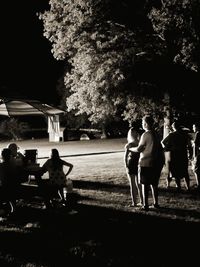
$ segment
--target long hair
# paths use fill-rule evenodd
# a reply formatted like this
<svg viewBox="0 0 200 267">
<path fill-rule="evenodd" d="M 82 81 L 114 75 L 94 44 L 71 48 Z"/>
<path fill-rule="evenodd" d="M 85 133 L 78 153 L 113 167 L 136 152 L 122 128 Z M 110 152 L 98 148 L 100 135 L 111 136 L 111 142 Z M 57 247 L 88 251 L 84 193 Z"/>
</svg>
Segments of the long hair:
<svg viewBox="0 0 200 267">
<path fill-rule="evenodd" d="M 132 127 L 131 127 L 128 132 L 127 137 L 128 144 L 129 143 L 135 143 L 135 145 L 138 145 L 139 141 L 140 135 L 137 130 Z"/>
<path fill-rule="evenodd" d="M 62 165 L 62 161 L 61 161 L 59 153 L 57 149 L 52 149 L 51 151 L 51 155 L 52 165 L 53 169 L 56 169 L 61 167 Z"/>
</svg>

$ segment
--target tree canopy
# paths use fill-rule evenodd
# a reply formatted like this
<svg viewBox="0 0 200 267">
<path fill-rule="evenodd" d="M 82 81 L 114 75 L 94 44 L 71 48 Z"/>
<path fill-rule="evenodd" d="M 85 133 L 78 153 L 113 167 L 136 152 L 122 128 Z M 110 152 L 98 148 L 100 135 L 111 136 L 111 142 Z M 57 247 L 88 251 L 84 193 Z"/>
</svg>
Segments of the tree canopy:
<svg viewBox="0 0 200 267">
<path fill-rule="evenodd" d="M 200 4 L 199 0 L 185 0 L 181 1 L 177 0 L 160 0 L 160 7 L 153 7 L 149 14 L 149 18 L 151 19 L 155 32 L 157 32 L 162 40 L 166 41 L 170 58 L 176 63 L 181 64 L 187 68 L 197 72 L 199 71 L 200 57 L 199 51 L 200 49 L 200 22 L 199 18 L 200 10 Z"/>
<path fill-rule="evenodd" d="M 68 111 L 73 110 L 78 114 L 86 114 L 93 123 L 101 122 L 105 123 L 111 119 L 122 118 L 130 122 L 136 117 L 147 111 L 159 114 L 162 109 L 162 99 L 166 90 L 167 72 L 173 63 L 179 64 L 193 71 L 198 72 L 199 64 L 199 57 L 197 53 L 199 49 L 199 23 L 197 19 L 200 6 L 198 1 L 186 0 L 182 1 L 174 0 L 151 1 L 145 0 L 136 1 L 122 0 L 49 0 L 50 9 L 39 15 L 43 22 L 44 28 L 44 35 L 52 44 L 52 53 L 56 59 L 66 61 L 66 69 L 64 75 L 64 85 L 62 92 Z M 182 96 L 182 89 L 177 93 Z M 163 73 L 156 71 L 162 69 Z M 155 75 L 152 73 L 155 68 Z M 150 67 L 145 70 L 146 66 Z"/>
</svg>

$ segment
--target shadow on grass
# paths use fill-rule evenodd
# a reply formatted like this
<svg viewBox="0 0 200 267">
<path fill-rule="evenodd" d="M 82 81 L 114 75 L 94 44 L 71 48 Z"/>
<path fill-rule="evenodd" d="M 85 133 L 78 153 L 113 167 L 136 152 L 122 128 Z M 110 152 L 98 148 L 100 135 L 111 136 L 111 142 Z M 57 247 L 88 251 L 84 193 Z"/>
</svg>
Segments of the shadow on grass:
<svg viewBox="0 0 200 267">
<path fill-rule="evenodd" d="M 116 188 L 120 190 L 125 190 L 129 191 L 129 186 L 127 185 L 122 185 L 110 183 L 99 182 L 95 181 L 79 180 L 73 180 L 73 184 L 75 188 L 82 189 L 90 189 L 101 190 L 101 189 L 105 191 L 111 191 L 115 188 Z"/>
<path fill-rule="evenodd" d="M 65 208 L 61 208 L 49 210 L 43 210 L 40 208 L 28 207 L 25 202 L 23 206 L 19 206 L 15 213 L 0 223 L 0 260 L 1 266 L 24 266 L 31 263 L 33 267 L 38 266 L 58 267 L 63 266 L 153 266 L 171 266 L 178 262 L 179 266 L 189 264 L 190 266 L 198 260 L 198 246 L 193 245 L 194 239 L 199 240 L 199 224 L 192 222 L 184 222 L 180 220 L 173 220 L 152 216 L 148 213 L 139 213 L 127 212 L 94 206 L 79 204 L 76 207 L 77 213 L 71 213 Z"/>
<path fill-rule="evenodd" d="M 75 188 L 91 190 L 91 189 L 96 190 L 101 190 L 109 192 L 113 192 L 117 190 L 124 193 L 128 195 L 129 193 L 129 186 L 127 185 L 111 184 L 100 182 L 74 180 L 73 183 Z M 200 218 L 200 210 L 183 208 L 175 208 L 170 206 L 170 204 L 169 203 L 168 207 L 161 207 L 157 212 L 160 216 L 165 215 L 172 216 L 173 218 L 176 217 L 182 217 L 186 221 L 188 217 L 191 220 L 199 220 Z M 171 188 L 167 189 L 163 188 L 159 188 L 159 196 L 161 197 L 165 197 L 172 198 L 178 202 L 178 198 L 182 197 L 187 198 L 189 198 L 195 200 L 200 198 L 200 194 L 194 188 L 189 194 L 187 191 L 177 192 L 175 188 Z"/>
<path fill-rule="evenodd" d="M 84 180 L 73 180 L 73 184 L 75 188 L 79 189 L 98 190 L 102 190 L 110 192 L 116 189 L 124 191 L 129 192 L 129 185 L 118 184 L 101 182 Z M 159 193 L 162 195 L 166 194 L 170 194 L 174 196 L 181 196 L 179 195 L 189 196 L 190 198 L 199 199 L 200 199 L 200 192 L 198 191 L 194 188 L 189 192 L 182 190 L 181 192 L 177 192 L 176 188 L 159 188 Z"/>
<path fill-rule="evenodd" d="M 199 201 L 200 199 L 200 191 L 195 188 L 192 188 L 189 192 L 186 190 L 176 191 L 178 190 L 174 187 L 175 188 L 159 188 L 159 195 L 162 196 L 168 196 L 168 197 L 180 199 L 183 198 L 186 200 L 190 199 L 192 201 Z"/>
<path fill-rule="evenodd" d="M 164 214 L 165 216 L 166 214 L 172 216 L 172 218 L 175 217 L 181 218 L 180 217 L 184 218 L 185 221 L 187 221 L 187 217 L 191 222 L 192 220 L 196 221 L 200 219 L 200 211 L 198 211 L 194 209 L 188 209 L 178 208 L 166 207 L 162 207 L 158 210 L 158 214 L 160 215 Z"/>
</svg>

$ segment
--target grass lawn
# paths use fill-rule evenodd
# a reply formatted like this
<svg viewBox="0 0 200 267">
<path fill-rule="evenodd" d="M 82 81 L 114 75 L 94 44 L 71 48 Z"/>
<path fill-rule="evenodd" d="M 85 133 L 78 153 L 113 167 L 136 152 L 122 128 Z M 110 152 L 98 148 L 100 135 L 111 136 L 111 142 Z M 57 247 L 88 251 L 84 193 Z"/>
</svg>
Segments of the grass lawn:
<svg viewBox="0 0 200 267">
<path fill-rule="evenodd" d="M 77 213 L 71 213 L 62 207 L 52 210 L 42 210 L 42 199 L 32 199 L 28 202 L 21 200 L 15 213 L 0 222 L 0 266 L 27 267 L 91 266 L 197 266 L 199 259 L 199 250 L 198 246 L 200 222 L 200 196 L 194 188 L 195 182 L 194 175 L 190 169 L 192 189 L 190 193 L 185 192 L 184 185 L 181 193 L 176 193 L 174 182 L 171 189 L 166 189 L 165 182 L 165 168 L 163 170 L 159 186 L 159 198 L 162 209 L 145 212 L 129 207 L 130 202 L 129 185 L 126 177 L 123 160 L 123 149 L 126 139 L 114 139 L 112 140 L 96 140 L 76 142 L 67 142 L 56 144 L 40 141 L 36 143 L 32 141 L 19 143 L 22 149 L 37 147 L 39 151 L 39 160 L 41 164 L 45 161 L 51 147 L 57 147 L 64 159 L 74 164 L 74 168 L 70 176 L 73 181 L 75 191 L 78 195 L 79 199 L 76 209 Z"/>
</svg>

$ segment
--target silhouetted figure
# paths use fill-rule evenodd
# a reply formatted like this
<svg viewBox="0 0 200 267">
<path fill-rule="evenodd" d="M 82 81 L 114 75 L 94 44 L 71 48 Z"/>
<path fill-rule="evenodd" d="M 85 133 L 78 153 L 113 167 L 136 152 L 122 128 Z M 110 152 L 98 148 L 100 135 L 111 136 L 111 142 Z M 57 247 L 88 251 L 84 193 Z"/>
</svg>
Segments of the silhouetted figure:
<svg viewBox="0 0 200 267">
<path fill-rule="evenodd" d="M 154 208 L 159 208 L 158 199 L 158 187 L 160 175 L 164 164 L 164 156 L 163 151 L 158 134 L 156 132 L 154 129 L 154 119 L 150 116 L 144 116 L 142 119 L 142 126 L 145 131 L 141 136 L 138 146 L 133 148 L 129 145 L 126 147 L 131 151 L 140 153 L 139 164 L 139 182 L 141 183 L 142 187 L 143 203 L 144 205 L 142 209 L 148 212 L 149 208 L 148 198 L 149 196 L 149 191 L 151 188 L 153 200 L 153 204 Z"/>
<path fill-rule="evenodd" d="M 193 157 L 192 161 L 193 165 L 193 170 L 195 175 L 197 187 L 197 188 L 200 192 L 200 125 L 199 123 L 195 123 L 194 125 L 193 123 L 193 130 L 195 134 L 194 136 L 193 145 Z"/>
<path fill-rule="evenodd" d="M 191 142 L 188 135 L 185 131 L 183 131 L 179 122 L 180 121 L 175 121 L 172 125 L 173 132 L 169 133 L 169 134 L 166 138 L 162 140 L 162 142 L 164 149 L 170 153 L 169 160 L 169 167 L 170 177 L 168 177 L 169 183 L 174 176 L 175 179 L 178 191 L 182 190 L 181 189 L 181 179 L 185 178 L 186 186 L 187 190 L 191 189 L 190 188 L 190 180 L 188 170 L 188 157 L 191 145 Z"/>
<path fill-rule="evenodd" d="M 141 186 L 138 182 L 138 166 L 139 156 L 140 156 L 139 152 L 133 152 L 125 147 L 124 162 L 125 163 L 126 171 L 130 186 L 130 191 L 132 203 L 131 206 L 135 207 L 140 206 L 142 205 L 142 201 Z M 137 147 L 139 142 L 140 136 L 139 132 L 137 131 L 135 127 L 131 127 L 128 132 L 127 137 L 129 148 L 133 147 Z"/>
<path fill-rule="evenodd" d="M 19 151 L 19 148 L 16 143 L 10 143 L 8 146 L 8 147 L 11 151 L 11 156 L 13 160 L 14 158 L 16 165 L 21 166 L 24 164 L 24 158 L 25 158 L 23 154 Z"/>
<path fill-rule="evenodd" d="M 9 203 L 10 207 L 10 212 L 13 212 L 15 208 L 16 204 L 16 199 L 17 197 L 20 184 L 19 175 L 19 169 L 15 162 L 15 161 L 12 160 L 12 154 L 10 149 L 8 148 L 4 148 L 6 149 L 3 149 L 1 154 L 2 158 L 2 162 L 0 164 L 0 194 L 1 202 L 4 202 Z"/>
<path fill-rule="evenodd" d="M 8 146 L 8 147 L 11 151 L 11 159 L 18 168 L 18 177 L 19 183 L 28 181 L 28 173 L 25 168 L 26 166 L 25 160 L 25 156 L 19 151 L 19 148 L 17 144 L 15 143 L 10 143 Z"/>
<path fill-rule="evenodd" d="M 59 153 L 57 149 L 52 149 L 51 152 L 51 157 L 43 164 L 42 168 L 43 172 L 47 172 L 48 170 L 49 178 L 48 184 L 50 191 L 49 199 L 49 203 L 47 203 L 47 206 L 52 205 L 50 204 L 51 192 L 53 193 L 54 191 L 58 192 L 59 195 L 63 203 L 63 204 L 67 204 L 64 192 L 64 187 L 66 187 L 66 178 L 68 174 L 72 171 L 73 165 L 70 163 L 65 161 L 60 158 Z M 63 166 L 67 166 L 68 168 L 68 170 L 65 174 Z"/>
</svg>

